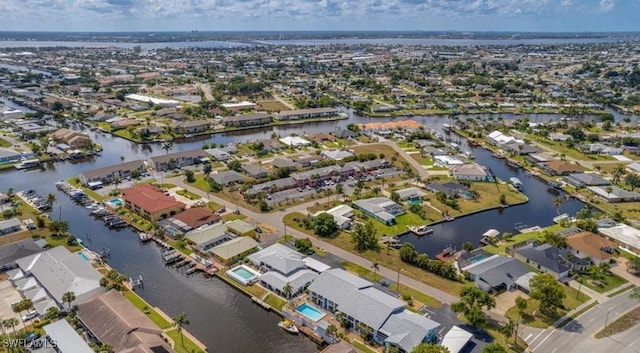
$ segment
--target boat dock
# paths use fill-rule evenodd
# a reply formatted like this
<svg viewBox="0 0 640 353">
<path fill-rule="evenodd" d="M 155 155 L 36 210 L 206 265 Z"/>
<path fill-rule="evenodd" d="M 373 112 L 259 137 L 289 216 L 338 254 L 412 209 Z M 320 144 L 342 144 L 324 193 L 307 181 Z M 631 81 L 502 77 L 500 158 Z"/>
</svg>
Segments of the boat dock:
<svg viewBox="0 0 640 353">
<path fill-rule="evenodd" d="M 259 298 L 252 296 L 251 299 L 253 302 L 257 304 L 263 308 L 268 311 L 271 311 L 273 308 L 268 304 Z"/>
</svg>

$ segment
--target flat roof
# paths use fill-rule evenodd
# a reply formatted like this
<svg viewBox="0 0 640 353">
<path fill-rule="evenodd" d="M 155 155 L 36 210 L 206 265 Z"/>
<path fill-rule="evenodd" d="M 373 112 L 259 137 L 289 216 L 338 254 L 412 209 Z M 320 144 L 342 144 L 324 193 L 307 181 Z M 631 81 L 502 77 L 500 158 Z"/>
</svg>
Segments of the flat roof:
<svg viewBox="0 0 640 353">
<path fill-rule="evenodd" d="M 66 320 L 62 319 L 47 325 L 43 327 L 46 333 L 55 344 L 58 350 L 62 353 L 93 353 L 93 351 L 90 347 L 78 334 L 70 325 Z"/>
</svg>

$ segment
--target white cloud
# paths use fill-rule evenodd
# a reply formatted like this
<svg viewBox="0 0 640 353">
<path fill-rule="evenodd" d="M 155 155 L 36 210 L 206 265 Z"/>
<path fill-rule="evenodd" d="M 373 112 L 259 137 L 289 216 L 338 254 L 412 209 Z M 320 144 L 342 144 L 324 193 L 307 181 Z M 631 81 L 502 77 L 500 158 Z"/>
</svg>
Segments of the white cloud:
<svg viewBox="0 0 640 353">
<path fill-rule="evenodd" d="M 601 12 L 610 12 L 614 9 L 615 5 L 615 0 L 600 0 L 599 4 L 599 8 Z"/>
</svg>

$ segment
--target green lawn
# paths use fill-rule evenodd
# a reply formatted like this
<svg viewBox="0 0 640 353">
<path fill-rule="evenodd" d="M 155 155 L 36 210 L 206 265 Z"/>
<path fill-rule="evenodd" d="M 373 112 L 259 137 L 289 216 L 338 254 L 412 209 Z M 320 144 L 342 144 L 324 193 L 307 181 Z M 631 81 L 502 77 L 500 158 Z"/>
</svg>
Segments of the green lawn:
<svg viewBox="0 0 640 353">
<path fill-rule="evenodd" d="M 193 183 L 189 183 L 189 185 L 206 192 L 210 192 L 210 186 L 204 174 L 197 174 L 199 175 L 195 175 L 195 180 Z"/>
<path fill-rule="evenodd" d="M 255 284 L 248 286 L 244 286 L 240 284 L 231 278 L 226 275 L 226 269 L 219 271 L 215 274 L 228 283 L 242 291 L 248 293 L 255 297 L 260 298 L 268 291 L 262 287 Z"/>
<path fill-rule="evenodd" d="M 565 298 L 563 301 L 563 308 L 558 309 L 554 315 L 546 315 L 540 311 L 540 303 L 536 300 L 528 298 L 528 306 L 522 318 L 521 322 L 531 327 L 544 328 L 549 326 L 558 319 L 569 311 L 588 301 L 591 298 L 583 293 L 578 294 L 577 290 L 568 286 L 562 285 L 565 294 Z M 511 318 L 515 322 L 519 318 L 515 306 L 507 310 L 506 317 Z M 533 315 L 535 311 L 537 315 Z"/>
<path fill-rule="evenodd" d="M 192 192 L 182 189 L 184 190 L 180 190 L 176 191 L 177 194 L 185 197 L 191 200 L 198 200 L 202 197 Z"/>
<path fill-rule="evenodd" d="M 138 309 L 143 312 L 145 312 L 145 308 L 148 311 L 147 315 L 151 321 L 155 323 L 159 328 L 164 329 L 170 328 L 172 325 L 172 323 L 168 321 L 162 316 L 156 312 L 153 308 L 140 297 L 135 293 L 131 291 L 125 291 L 124 296 Z"/>
<path fill-rule="evenodd" d="M 176 329 L 165 332 L 165 334 L 168 336 L 175 342 L 174 350 L 178 353 L 187 353 L 202 352 L 202 350 L 193 342 L 186 336 L 181 336 L 177 329 Z"/>
<path fill-rule="evenodd" d="M 323 240 L 336 246 L 368 259 L 368 260 L 377 262 L 383 266 L 392 269 L 396 269 L 401 267 L 404 274 L 451 294 L 457 296 L 463 286 L 463 283 L 449 280 L 401 261 L 395 249 L 386 249 L 384 246 L 377 250 L 369 250 L 362 252 L 356 251 L 351 240 L 351 235 L 345 232 L 341 232 L 333 238 L 324 238 Z M 293 212 L 286 215 L 283 220 L 288 226 L 311 235 L 312 232 L 303 228 L 296 220 L 302 219 L 303 215 L 297 212 Z"/>
<path fill-rule="evenodd" d="M 4 148 L 11 147 L 12 145 L 12 144 L 6 140 L 1 138 L 0 139 L 0 147 L 6 147 Z"/>
<path fill-rule="evenodd" d="M 94 191 L 87 188 L 84 188 L 79 181 L 79 179 L 75 177 L 68 179 L 69 184 L 77 188 L 81 188 L 85 193 L 93 199 L 98 202 L 103 201 L 109 197 L 110 196 L 103 196 L 99 194 Z"/>
<path fill-rule="evenodd" d="M 583 284 L 587 287 L 600 293 L 604 293 L 614 289 L 628 282 L 627 280 L 612 273 L 610 274 L 605 274 L 603 280 L 594 280 L 591 276 L 587 274 L 583 275 Z"/>
<path fill-rule="evenodd" d="M 501 242 L 496 245 L 488 245 L 483 248 L 487 251 L 494 254 L 506 254 L 506 247 L 522 242 L 532 239 L 542 240 L 542 234 L 544 230 L 549 230 L 547 231 L 554 232 L 564 228 L 559 225 L 553 225 L 543 229 L 542 231 L 538 232 L 534 232 L 516 235 L 512 237 L 511 241 L 507 242 Z"/>
<path fill-rule="evenodd" d="M 264 300 L 264 301 L 277 311 L 282 311 L 283 306 L 287 303 L 287 301 L 277 295 L 270 293 Z"/>
</svg>

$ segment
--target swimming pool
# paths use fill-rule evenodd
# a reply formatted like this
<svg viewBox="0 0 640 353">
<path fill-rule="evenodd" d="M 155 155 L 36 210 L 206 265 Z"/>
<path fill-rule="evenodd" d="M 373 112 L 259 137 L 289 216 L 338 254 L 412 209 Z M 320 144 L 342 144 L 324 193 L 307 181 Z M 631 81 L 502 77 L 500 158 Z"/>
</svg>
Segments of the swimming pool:
<svg viewBox="0 0 640 353">
<path fill-rule="evenodd" d="M 412 205 L 416 204 L 420 205 L 422 204 L 422 200 L 418 199 L 413 199 L 406 202 L 410 205 Z"/>
<path fill-rule="evenodd" d="M 79 252 L 78 255 L 84 260 L 88 262 L 89 261 L 90 261 L 89 257 L 83 252 Z"/>
<path fill-rule="evenodd" d="M 306 303 L 304 303 L 302 304 L 296 308 L 296 312 L 297 312 L 305 316 L 315 322 L 321 319 L 326 315 L 314 307 Z"/>
<path fill-rule="evenodd" d="M 120 199 L 116 198 L 113 199 L 108 202 L 116 206 L 121 206 L 123 203 Z"/>
<path fill-rule="evenodd" d="M 236 267 L 227 271 L 226 274 L 238 282 L 244 285 L 250 285 L 259 277 L 260 273 L 256 271 L 245 265 L 240 265 Z"/>
<path fill-rule="evenodd" d="M 488 257 L 486 255 L 481 253 L 482 254 L 479 254 L 475 255 L 468 260 L 470 264 L 473 264 L 483 260 Z"/>
</svg>

